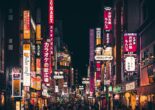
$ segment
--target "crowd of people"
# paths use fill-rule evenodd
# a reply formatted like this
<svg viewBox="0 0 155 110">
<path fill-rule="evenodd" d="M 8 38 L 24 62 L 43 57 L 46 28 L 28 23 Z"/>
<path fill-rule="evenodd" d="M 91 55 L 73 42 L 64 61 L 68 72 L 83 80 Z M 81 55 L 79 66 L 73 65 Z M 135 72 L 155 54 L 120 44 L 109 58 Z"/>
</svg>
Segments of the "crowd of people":
<svg viewBox="0 0 155 110">
<path fill-rule="evenodd" d="M 44 106 L 42 110 L 99 110 L 99 105 L 98 104 L 94 104 L 92 105 L 88 103 L 80 101 L 79 102 L 75 102 L 61 103 L 51 103 L 46 106 Z M 38 106 L 37 105 L 35 106 L 30 105 L 29 110 L 40 110 Z"/>
</svg>

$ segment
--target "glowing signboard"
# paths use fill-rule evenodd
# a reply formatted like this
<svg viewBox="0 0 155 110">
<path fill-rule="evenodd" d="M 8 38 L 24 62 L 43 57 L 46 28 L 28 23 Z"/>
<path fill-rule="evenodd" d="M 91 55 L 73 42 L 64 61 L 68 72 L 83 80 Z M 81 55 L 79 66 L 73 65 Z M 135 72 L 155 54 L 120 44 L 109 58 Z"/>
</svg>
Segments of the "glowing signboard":
<svg viewBox="0 0 155 110">
<path fill-rule="evenodd" d="M 105 7 L 104 10 L 104 30 L 106 31 L 109 30 L 107 31 L 112 30 L 112 11 L 111 7 Z"/>
<path fill-rule="evenodd" d="M 125 33 L 124 36 L 124 52 L 136 52 L 137 50 L 137 34 L 135 33 Z"/>
<path fill-rule="evenodd" d="M 23 34 L 25 40 L 26 39 L 30 39 L 30 11 L 29 10 L 25 10 L 23 13 L 23 23 L 24 21 L 23 26 L 24 24 L 23 28 L 24 26 L 23 32 L 24 36 Z"/>
<path fill-rule="evenodd" d="M 42 50 L 43 54 L 42 52 L 43 56 L 43 73 L 42 71 L 43 77 L 43 82 L 47 84 L 45 85 L 50 85 L 50 68 L 51 60 L 50 47 L 50 42 L 46 41 L 44 41 L 43 44 L 43 52 Z"/>
<path fill-rule="evenodd" d="M 23 44 L 23 86 L 30 86 L 30 44 Z"/>
<path fill-rule="evenodd" d="M 136 62 L 135 57 L 131 56 L 129 56 L 125 58 L 125 70 L 128 71 L 135 71 L 136 69 Z"/>
</svg>

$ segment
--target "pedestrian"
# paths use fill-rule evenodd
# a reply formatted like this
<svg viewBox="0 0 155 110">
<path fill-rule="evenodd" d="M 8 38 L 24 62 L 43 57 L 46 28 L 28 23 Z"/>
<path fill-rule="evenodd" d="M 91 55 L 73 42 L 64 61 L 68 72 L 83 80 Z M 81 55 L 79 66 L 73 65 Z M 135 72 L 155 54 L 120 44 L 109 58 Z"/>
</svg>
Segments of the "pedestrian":
<svg viewBox="0 0 155 110">
<path fill-rule="evenodd" d="M 30 110 L 34 110 L 34 105 L 31 103 L 30 102 L 29 109 Z"/>
<path fill-rule="evenodd" d="M 46 106 L 45 107 L 44 105 L 43 110 L 48 110 Z"/>
<path fill-rule="evenodd" d="M 35 110 L 39 110 L 39 104 L 37 103 L 35 107 Z"/>
</svg>

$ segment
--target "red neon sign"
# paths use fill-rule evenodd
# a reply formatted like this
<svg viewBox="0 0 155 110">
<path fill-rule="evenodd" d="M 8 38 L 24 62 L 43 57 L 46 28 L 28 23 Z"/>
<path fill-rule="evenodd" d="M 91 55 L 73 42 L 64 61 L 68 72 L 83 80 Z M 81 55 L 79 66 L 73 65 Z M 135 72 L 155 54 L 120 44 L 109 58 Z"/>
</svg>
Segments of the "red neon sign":
<svg viewBox="0 0 155 110">
<path fill-rule="evenodd" d="M 110 7 L 106 7 L 105 9 L 104 7 L 104 30 L 112 30 L 112 11 Z"/>
<path fill-rule="evenodd" d="M 137 34 L 135 33 L 125 33 L 124 36 L 124 52 L 136 52 L 137 50 Z"/>
<path fill-rule="evenodd" d="M 43 56 L 43 73 L 42 71 L 43 75 L 43 82 L 49 85 L 50 83 L 50 69 L 51 59 L 50 55 L 51 57 L 50 50 L 50 42 L 44 41 L 43 46 L 43 54 L 42 52 Z"/>
</svg>

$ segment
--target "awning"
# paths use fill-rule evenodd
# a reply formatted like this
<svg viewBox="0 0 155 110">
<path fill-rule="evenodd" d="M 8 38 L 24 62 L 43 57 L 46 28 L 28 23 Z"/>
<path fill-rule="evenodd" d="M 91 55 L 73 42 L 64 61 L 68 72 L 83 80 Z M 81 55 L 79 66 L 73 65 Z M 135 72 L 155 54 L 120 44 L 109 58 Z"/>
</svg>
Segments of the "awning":
<svg viewBox="0 0 155 110">
<path fill-rule="evenodd" d="M 146 95 L 155 93 L 155 84 L 151 84 L 153 85 L 143 86 L 142 86 L 138 88 L 136 88 L 137 92 L 137 94 L 142 95 Z"/>
</svg>

